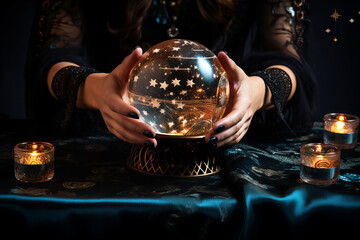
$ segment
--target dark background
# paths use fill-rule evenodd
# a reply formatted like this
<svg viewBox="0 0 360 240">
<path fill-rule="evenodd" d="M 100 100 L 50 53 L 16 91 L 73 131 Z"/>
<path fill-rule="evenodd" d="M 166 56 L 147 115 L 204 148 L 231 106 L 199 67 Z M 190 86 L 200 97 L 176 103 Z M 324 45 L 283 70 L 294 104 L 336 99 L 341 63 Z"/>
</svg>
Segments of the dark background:
<svg viewBox="0 0 360 240">
<path fill-rule="evenodd" d="M 320 93 L 318 102 L 319 106 L 317 120 L 321 121 L 324 114 L 330 112 L 337 112 L 348 113 L 360 116 L 360 29 L 360 0 L 313 0 L 308 2 L 310 23 L 306 35 L 309 44 L 305 50 L 305 55 L 312 67 L 319 82 Z M 3 1 L 0 6 L 0 25 L 1 29 L 0 40 L 0 117 L 13 118 L 17 119 L 26 118 L 25 105 L 24 68 L 29 37 L 36 6 L 35 0 Z M 341 15 L 337 21 L 329 16 L 336 10 Z M 332 31 L 329 33 L 324 32 L 328 27 Z M 353 23 L 348 22 L 352 17 Z M 338 42 L 332 41 L 336 37 Z"/>
</svg>

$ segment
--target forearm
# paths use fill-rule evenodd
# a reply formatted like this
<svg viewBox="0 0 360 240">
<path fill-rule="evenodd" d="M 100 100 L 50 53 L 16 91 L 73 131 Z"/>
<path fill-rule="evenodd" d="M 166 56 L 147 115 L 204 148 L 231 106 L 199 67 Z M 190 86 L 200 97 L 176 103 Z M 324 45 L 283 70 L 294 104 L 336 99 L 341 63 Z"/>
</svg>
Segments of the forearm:
<svg viewBox="0 0 360 240">
<path fill-rule="evenodd" d="M 95 109 L 99 109 L 97 99 L 100 99 L 100 94 L 102 83 L 103 85 L 104 77 L 108 74 L 104 73 L 93 73 L 88 75 L 84 83 L 80 85 L 77 94 L 76 107 L 80 108 Z M 54 77 L 58 71 L 65 67 L 72 66 L 80 67 L 76 64 L 71 62 L 59 62 L 51 67 L 48 73 L 47 78 L 47 84 L 49 91 L 56 100 L 57 98 L 53 90 L 52 85 Z"/>
</svg>

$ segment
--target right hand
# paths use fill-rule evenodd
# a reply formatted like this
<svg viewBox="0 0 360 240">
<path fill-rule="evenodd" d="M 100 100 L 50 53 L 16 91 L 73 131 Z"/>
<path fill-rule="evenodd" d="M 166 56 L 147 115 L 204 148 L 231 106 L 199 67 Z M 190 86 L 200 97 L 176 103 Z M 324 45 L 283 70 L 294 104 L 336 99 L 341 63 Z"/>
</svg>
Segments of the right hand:
<svg viewBox="0 0 360 240">
<path fill-rule="evenodd" d="M 139 120 L 140 112 L 134 107 L 124 101 L 127 97 L 128 81 L 130 72 L 133 66 L 142 55 L 142 48 L 136 48 L 131 54 L 124 59 L 122 63 L 115 68 L 112 72 L 106 75 L 102 85 L 101 94 L 97 100 L 99 109 L 102 115 L 104 121 L 109 131 L 117 137 L 122 140 L 133 144 L 150 146 L 156 147 L 157 143 L 155 137 L 155 131 L 153 128 Z"/>
</svg>

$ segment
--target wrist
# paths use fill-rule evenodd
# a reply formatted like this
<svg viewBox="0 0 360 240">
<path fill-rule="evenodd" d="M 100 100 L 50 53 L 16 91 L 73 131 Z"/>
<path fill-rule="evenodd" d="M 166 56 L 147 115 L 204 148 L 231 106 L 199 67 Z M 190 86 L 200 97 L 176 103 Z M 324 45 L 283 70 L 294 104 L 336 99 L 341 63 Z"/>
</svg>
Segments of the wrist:
<svg viewBox="0 0 360 240">
<path fill-rule="evenodd" d="M 82 108 L 98 110 L 99 109 L 99 105 L 102 97 L 102 87 L 106 77 L 109 74 L 105 73 L 93 73 L 89 75 L 88 75 L 83 85 L 79 88 L 77 100 L 76 105 L 78 108 Z"/>
<path fill-rule="evenodd" d="M 263 109 L 267 107 L 268 90 L 262 78 L 258 76 L 249 76 L 249 81 L 251 85 L 252 92 L 254 93 L 254 97 L 255 101 L 254 100 L 255 111 L 257 111 Z"/>
</svg>

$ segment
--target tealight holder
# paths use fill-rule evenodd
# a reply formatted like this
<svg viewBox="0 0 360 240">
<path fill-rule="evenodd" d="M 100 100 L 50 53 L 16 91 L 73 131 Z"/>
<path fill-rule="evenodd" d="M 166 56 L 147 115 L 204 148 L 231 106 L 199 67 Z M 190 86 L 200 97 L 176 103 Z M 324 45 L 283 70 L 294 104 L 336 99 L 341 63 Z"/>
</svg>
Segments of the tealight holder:
<svg viewBox="0 0 360 240">
<path fill-rule="evenodd" d="M 350 149 L 354 148 L 357 144 L 358 134 L 359 121 L 359 117 L 353 115 L 341 113 L 329 113 L 324 116 L 324 143 L 330 144 L 334 144 L 342 149 Z"/>
<path fill-rule="evenodd" d="M 300 151 L 301 155 L 301 159 L 300 178 L 305 182 L 311 184 L 325 186 L 333 184 L 339 179 L 340 167 L 340 149 L 336 146 L 330 144 L 318 143 L 310 143 L 302 145 Z"/>
<path fill-rule="evenodd" d="M 52 179 L 54 175 L 54 152 L 55 148 L 51 143 L 41 142 L 25 142 L 17 144 L 14 148 L 14 168 L 15 178 L 20 181 L 25 182 L 44 182 L 48 181 Z"/>
</svg>

